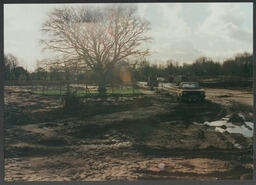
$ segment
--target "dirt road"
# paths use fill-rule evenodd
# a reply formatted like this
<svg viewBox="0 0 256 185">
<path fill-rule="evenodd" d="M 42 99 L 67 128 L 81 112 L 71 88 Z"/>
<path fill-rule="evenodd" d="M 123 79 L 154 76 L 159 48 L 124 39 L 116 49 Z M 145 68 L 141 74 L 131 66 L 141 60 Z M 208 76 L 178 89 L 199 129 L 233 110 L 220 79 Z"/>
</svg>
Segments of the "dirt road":
<svg viewBox="0 0 256 185">
<path fill-rule="evenodd" d="M 252 121 L 252 110 L 249 103 L 242 106 L 236 102 L 231 106 L 230 96 L 217 96 L 215 92 L 211 95 L 207 90 L 207 97 L 214 101 L 207 101 L 203 104 L 184 104 L 176 102 L 176 97 L 159 94 L 149 93 L 143 96 L 132 97 L 108 98 L 106 101 L 87 99 L 83 106 L 71 112 L 62 109 L 59 97 L 34 95 L 29 92 L 29 88 L 15 87 L 6 88 L 5 101 L 5 181 L 67 181 L 71 180 L 84 181 L 156 179 L 194 179 L 203 180 L 226 179 L 252 179 L 253 162 L 252 149 L 253 139 L 240 133 L 231 133 L 222 125 L 213 126 L 210 124 L 225 118 L 229 119 L 234 115 L 239 115 L 241 119 L 235 126 L 244 127 L 252 133 L 252 129 L 247 123 Z M 221 104 L 217 101 L 230 103 Z M 224 133 L 217 130 L 223 129 Z M 247 99 L 253 96 L 249 94 Z"/>
<path fill-rule="evenodd" d="M 218 89 L 210 88 L 204 88 L 204 89 L 206 93 L 206 99 L 208 99 L 208 100 L 227 105 L 231 105 L 235 102 L 248 105 L 251 106 L 253 106 L 253 93 L 251 89 L 251 91 L 245 90 Z M 173 94 L 175 94 L 177 90 L 177 86 L 173 83 L 160 83 L 158 88 L 161 90 L 162 89 L 169 92 Z"/>
<path fill-rule="evenodd" d="M 235 102 L 247 105 L 253 107 L 253 93 L 249 91 L 245 90 L 239 90 L 221 89 L 211 89 L 207 88 L 205 89 L 207 98 L 208 99 L 217 103 L 231 105 Z"/>
</svg>

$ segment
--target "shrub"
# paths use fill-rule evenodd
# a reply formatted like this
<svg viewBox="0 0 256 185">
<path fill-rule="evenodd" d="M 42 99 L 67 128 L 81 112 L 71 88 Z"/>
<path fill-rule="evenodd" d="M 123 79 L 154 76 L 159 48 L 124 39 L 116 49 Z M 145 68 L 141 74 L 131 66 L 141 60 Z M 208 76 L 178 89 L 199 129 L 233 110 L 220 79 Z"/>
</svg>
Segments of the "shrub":
<svg viewBox="0 0 256 185">
<path fill-rule="evenodd" d="M 80 97 L 78 97 L 76 92 L 69 92 L 65 95 L 64 100 L 64 106 L 63 104 L 64 109 L 68 109 L 68 110 L 72 109 L 76 109 L 80 107 L 81 107 L 82 102 Z"/>
</svg>

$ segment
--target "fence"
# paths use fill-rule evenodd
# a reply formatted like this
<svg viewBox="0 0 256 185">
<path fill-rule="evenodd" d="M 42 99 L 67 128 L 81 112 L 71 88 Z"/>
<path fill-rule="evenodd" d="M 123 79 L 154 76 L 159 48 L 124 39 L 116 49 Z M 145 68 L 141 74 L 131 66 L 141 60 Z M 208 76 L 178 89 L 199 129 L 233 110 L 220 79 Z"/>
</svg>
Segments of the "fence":
<svg viewBox="0 0 256 185">
<path fill-rule="evenodd" d="M 18 80 L 14 81 L 5 81 L 4 85 L 7 86 L 26 86 L 32 93 L 36 94 L 57 95 L 65 95 L 68 91 L 72 93 L 76 93 L 79 95 L 90 95 L 88 96 L 97 95 L 98 93 L 98 87 L 96 83 L 87 83 L 80 81 L 63 81 L 41 80 L 26 80 L 20 81 L 22 80 Z M 136 87 L 133 83 L 114 83 L 110 84 L 106 84 L 107 92 L 107 94 L 117 95 L 115 94 L 124 95 L 133 95 L 140 94 L 137 89 L 137 85 Z"/>
</svg>

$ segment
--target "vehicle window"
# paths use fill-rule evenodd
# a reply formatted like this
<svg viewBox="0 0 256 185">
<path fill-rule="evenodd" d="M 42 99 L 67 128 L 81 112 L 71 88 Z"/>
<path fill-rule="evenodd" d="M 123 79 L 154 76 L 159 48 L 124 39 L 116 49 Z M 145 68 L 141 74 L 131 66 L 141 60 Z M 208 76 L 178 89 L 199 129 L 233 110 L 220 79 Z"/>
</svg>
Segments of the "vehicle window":
<svg viewBox="0 0 256 185">
<path fill-rule="evenodd" d="M 199 84 L 195 83 L 185 83 L 187 84 L 182 84 L 182 88 L 189 89 L 196 89 L 200 88 Z"/>
</svg>

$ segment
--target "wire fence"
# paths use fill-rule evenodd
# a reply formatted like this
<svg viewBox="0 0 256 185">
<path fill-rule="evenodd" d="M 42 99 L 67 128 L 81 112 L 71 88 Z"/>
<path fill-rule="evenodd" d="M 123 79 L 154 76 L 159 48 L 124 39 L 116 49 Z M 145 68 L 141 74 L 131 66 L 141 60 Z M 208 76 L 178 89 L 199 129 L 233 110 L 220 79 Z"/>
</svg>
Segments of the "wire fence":
<svg viewBox="0 0 256 185">
<path fill-rule="evenodd" d="M 78 81 L 52 81 L 40 80 L 36 80 L 24 81 L 19 80 L 15 81 L 7 81 L 5 82 L 5 86 L 20 86 L 27 87 L 33 94 L 52 95 L 60 96 L 65 95 L 69 92 L 70 93 L 74 93 L 78 95 L 79 96 L 96 96 L 99 94 L 98 89 L 98 87 L 96 83 L 86 83 Z M 141 94 L 137 87 L 138 86 L 133 83 L 114 83 L 110 84 L 106 84 L 106 88 L 107 90 L 106 94 L 109 95 L 137 95 Z"/>
</svg>

